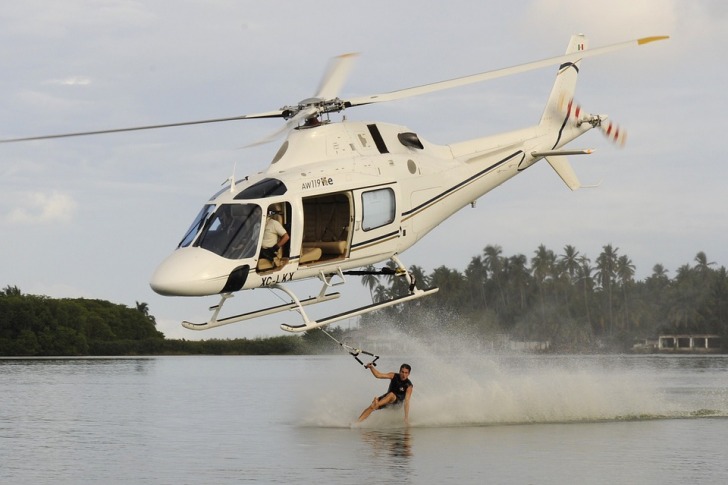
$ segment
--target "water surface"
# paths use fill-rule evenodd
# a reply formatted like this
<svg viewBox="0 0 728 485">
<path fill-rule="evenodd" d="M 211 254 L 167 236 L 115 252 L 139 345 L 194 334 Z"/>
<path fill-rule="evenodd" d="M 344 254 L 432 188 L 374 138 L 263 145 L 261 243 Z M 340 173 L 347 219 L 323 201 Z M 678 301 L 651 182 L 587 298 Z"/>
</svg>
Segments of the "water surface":
<svg viewBox="0 0 728 485">
<path fill-rule="evenodd" d="M 408 357 L 415 387 L 409 428 L 403 425 L 401 411 L 378 411 L 362 425 L 351 425 L 373 396 L 386 390 L 386 381 L 376 379 L 347 355 L 308 357 L 195 356 L 115 359 L 0 359 L 0 483 L 143 483 L 156 484 L 268 482 L 379 483 L 611 483 L 728 483 L 728 356 L 600 356 L 464 355 L 437 357 L 424 353 Z M 381 371 L 396 370 L 402 359 L 384 355 L 379 361 Z"/>
</svg>

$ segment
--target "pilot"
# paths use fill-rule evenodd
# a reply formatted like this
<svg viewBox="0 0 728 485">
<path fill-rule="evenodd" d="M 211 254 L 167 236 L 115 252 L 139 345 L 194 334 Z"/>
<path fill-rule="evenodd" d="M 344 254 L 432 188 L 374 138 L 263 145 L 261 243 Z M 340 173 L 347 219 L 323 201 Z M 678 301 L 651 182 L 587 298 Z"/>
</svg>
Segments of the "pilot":
<svg viewBox="0 0 728 485">
<path fill-rule="evenodd" d="M 283 212 L 274 207 L 268 213 L 264 230 L 262 243 L 262 247 L 260 257 L 269 260 L 275 267 L 275 258 L 277 257 L 278 249 L 283 247 L 289 241 L 289 236 L 282 224 L 275 218 Z"/>
</svg>

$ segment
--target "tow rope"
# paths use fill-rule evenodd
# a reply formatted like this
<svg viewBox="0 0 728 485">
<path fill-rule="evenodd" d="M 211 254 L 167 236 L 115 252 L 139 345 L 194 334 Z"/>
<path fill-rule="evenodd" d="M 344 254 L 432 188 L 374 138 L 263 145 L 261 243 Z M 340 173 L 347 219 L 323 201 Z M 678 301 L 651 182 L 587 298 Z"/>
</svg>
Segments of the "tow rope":
<svg viewBox="0 0 728 485">
<path fill-rule="evenodd" d="M 376 367 L 376 362 L 379 358 L 379 356 L 364 350 L 357 348 L 352 347 L 338 340 L 322 328 L 322 327 L 318 327 L 322 332 L 333 340 L 337 343 L 346 351 L 353 356 L 356 361 L 366 368 L 369 364 Z M 372 361 L 366 364 L 358 357 L 362 354 L 368 355 L 374 358 Z"/>
</svg>

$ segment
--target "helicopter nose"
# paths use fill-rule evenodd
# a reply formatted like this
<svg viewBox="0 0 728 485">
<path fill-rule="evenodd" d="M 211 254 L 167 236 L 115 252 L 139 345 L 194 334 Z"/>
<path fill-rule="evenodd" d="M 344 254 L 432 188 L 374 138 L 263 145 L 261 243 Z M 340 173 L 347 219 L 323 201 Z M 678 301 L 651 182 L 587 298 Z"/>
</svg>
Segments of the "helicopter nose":
<svg viewBox="0 0 728 485">
<path fill-rule="evenodd" d="M 156 269 L 150 281 L 150 286 L 156 293 L 167 296 L 206 296 L 220 293 L 224 288 L 230 272 L 230 262 L 208 251 L 195 247 L 179 248 L 166 258 Z"/>
</svg>

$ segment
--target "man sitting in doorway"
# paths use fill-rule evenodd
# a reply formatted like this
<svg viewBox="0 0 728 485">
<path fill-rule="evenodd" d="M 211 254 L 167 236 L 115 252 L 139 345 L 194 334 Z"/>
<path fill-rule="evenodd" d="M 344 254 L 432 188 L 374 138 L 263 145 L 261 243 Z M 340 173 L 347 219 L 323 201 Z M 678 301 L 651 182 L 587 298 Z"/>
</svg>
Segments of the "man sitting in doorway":
<svg viewBox="0 0 728 485">
<path fill-rule="evenodd" d="M 275 208 L 271 208 L 268 212 L 264 229 L 261 252 L 260 257 L 268 260 L 276 267 L 275 259 L 278 255 L 278 250 L 284 246 L 289 240 L 289 235 L 281 223 L 277 220 L 277 216 L 283 213 Z"/>
</svg>

